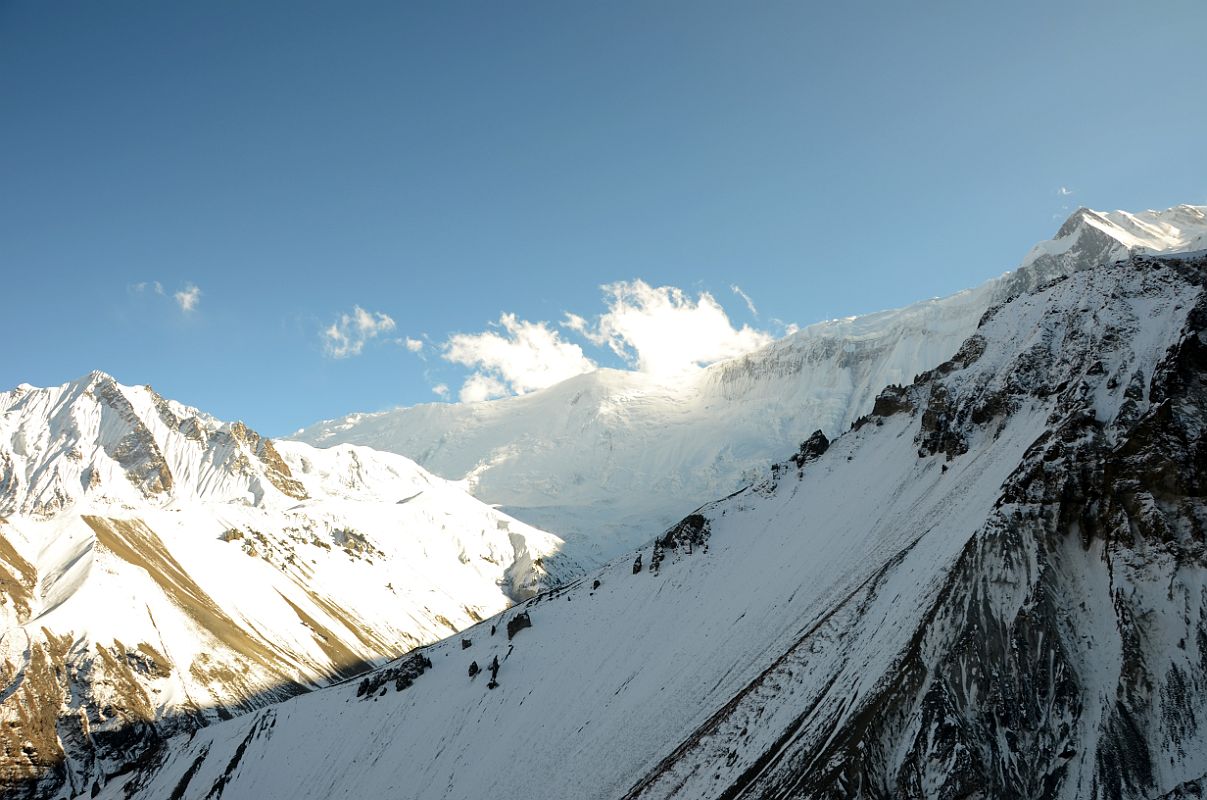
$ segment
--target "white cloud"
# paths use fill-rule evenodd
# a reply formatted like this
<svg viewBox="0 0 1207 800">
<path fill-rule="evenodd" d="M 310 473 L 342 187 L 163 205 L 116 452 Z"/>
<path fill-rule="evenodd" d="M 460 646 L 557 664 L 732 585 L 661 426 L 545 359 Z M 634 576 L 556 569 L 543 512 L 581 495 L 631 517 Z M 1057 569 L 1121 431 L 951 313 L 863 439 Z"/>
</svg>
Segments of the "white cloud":
<svg viewBox="0 0 1207 800">
<path fill-rule="evenodd" d="M 418 353 L 423 349 L 424 345 L 423 341 L 409 337 L 405 337 L 402 341 L 403 344 L 408 351 L 412 353 Z"/>
<path fill-rule="evenodd" d="M 585 318 L 570 312 L 565 312 L 564 317 L 563 327 L 573 330 L 583 335 L 587 335 L 589 324 Z"/>
<path fill-rule="evenodd" d="M 592 319 L 566 311 L 562 327 L 577 333 L 595 346 L 607 348 L 642 372 L 669 375 L 748 352 L 772 342 L 772 334 L 745 325 L 736 329 L 714 296 L 705 291 L 693 298 L 674 286 L 654 287 L 640 280 L 603 285 L 606 312 Z M 441 347 L 443 359 L 472 369 L 459 392 L 460 401 L 472 402 L 537 390 L 598 368 L 578 344 L 564 340 L 556 329 L 544 322 L 535 323 L 518 319 L 515 314 L 504 313 L 490 329 L 480 333 L 452 335 Z M 736 284 L 730 288 L 757 315 L 753 302 Z M 448 394 L 448 386 L 440 383 L 432 391 L 442 398 Z M 774 322 L 790 334 L 797 328 Z"/>
<path fill-rule="evenodd" d="M 752 299 L 737 285 L 733 284 L 730 288 L 734 293 L 744 301 L 751 314 L 756 318 L 759 316 L 758 311 Z"/>
<path fill-rule="evenodd" d="M 1057 192 L 1060 196 L 1070 196 L 1074 194 L 1074 191 L 1064 186 L 1060 186 Z"/>
<path fill-rule="evenodd" d="M 723 309 L 710 293 L 703 291 L 695 301 L 678 288 L 667 286 L 654 288 L 641 280 L 609 284 L 603 287 L 608 310 L 592 328 L 581 316 L 566 314 L 565 326 L 580 333 L 598 346 L 606 346 L 645 373 L 672 374 L 694 366 L 704 365 L 751 351 L 772 342 L 773 336 L 746 326 L 735 330 Z"/>
<path fill-rule="evenodd" d="M 149 291 L 153 292 L 158 295 L 163 295 L 164 291 L 162 285 L 159 281 L 142 281 L 128 286 L 129 291 L 133 293 L 142 294 Z"/>
<path fill-rule="evenodd" d="M 469 402 L 512 394 L 521 394 L 552 385 L 575 375 L 594 370 L 596 365 L 584 355 L 581 346 L 562 340 L 558 332 L 543 322 L 535 323 L 517 319 L 515 314 L 503 313 L 495 329 L 475 334 L 454 334 L 443 346 L 443 359 L 477 370 L 466 380 L 460 391 L 460 400 Z"/>
<path fill-rule="evenodd" d="M 187 283 L 185 288 L 175 293 L 173 297 L 183 312 L 187 314 L 195 310 L 199 302 L 202 292 L 195 284 Z M 162 295 L 162 287 L 156 282 L 155 284 L 156 292 Z"/>
<path fill-rule="evenodd" d="M 482 373 L 474 373 L 464 383 L 459 394 L 459 399 L 463 402 L 475 402 L 503 397 L 510 394 L 506 385 L 495 377 Z"/>
<path fill-rule="evenodd" d="M 367 311 L 359 306 L 354 306 L 353 312 L 341 314 L 336 322 L 322 332 L 325 352 L 330 356 L 338 359 L 360 354 L 367 341 L 395 328 L 395 321 L 384 313 Z"/>
<path fill-rule="evenodd" d="M 441 383 L 434 386 L 432 388 L 433 393 L 443 399 L 449 395 L 449 387 L 445 384 Z"/>
</svg>

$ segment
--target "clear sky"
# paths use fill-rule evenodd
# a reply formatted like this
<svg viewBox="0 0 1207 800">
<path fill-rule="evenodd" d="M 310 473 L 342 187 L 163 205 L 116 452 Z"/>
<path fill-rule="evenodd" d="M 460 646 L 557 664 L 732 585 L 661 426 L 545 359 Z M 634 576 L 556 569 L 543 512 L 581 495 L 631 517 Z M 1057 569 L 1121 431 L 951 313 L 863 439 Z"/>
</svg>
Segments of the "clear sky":
<svg viewBox="0 0 1207 800">
<path fill-rule="evenodd" d="M 0 262 L 4 327 L 0 387 L 59 384 L 97 368 L 274 436 L 343 413 L 458 397 L 527 390 L 592 365 L 647 367 L 674 357 L 667 342 L 699 342 L 698 362 L 783 334 L 786 326 L 891 307 L 969 287 L 1012 267 L 1075 207 L 1142 209 L 1207 202 L 1207 3 L 1197 0 L 1123 2 L 391 2 L 0 2 Z"/>
</svg>

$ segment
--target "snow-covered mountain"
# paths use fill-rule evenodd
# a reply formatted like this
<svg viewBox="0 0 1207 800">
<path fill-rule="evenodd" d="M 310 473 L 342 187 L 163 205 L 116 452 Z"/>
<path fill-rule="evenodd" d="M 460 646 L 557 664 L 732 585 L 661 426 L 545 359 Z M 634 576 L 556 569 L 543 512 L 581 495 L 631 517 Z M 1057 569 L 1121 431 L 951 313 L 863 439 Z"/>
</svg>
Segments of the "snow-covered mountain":
<svg viewBox="0 0 1207 800">
<path fill-rule="evenodd" d="M 351 676 L 413 648 L 443 638 L 542 589 L 561 542 L 470 497 L 463 486 L 434 477 L 402 456 L 347 445 L 320 451 L 296 442 L 270 442 L 240 423 L 225 423 L 141 387 L 124 386 L 101 372 L 49 390 L 23 386 L 0 395 L 0 787 L 12 788 L 40 775 L 42 790 L 118 771 L 153 750 L 160 738 Z"/>
<path fill-rule="evenodd" d="M 787 442 L 800 442 L 816 428 L 833 437 L 870 409 L 877 392 L 890 383 L 907 383 L 954 352 L 990 307 L 1052 279 L 1137 253 L 1175 252 L 1207 248 L 1207 207 L 1184 206 L 1144 213 L 1077 211 L 1062 225 L 1054 239 L 1034 247 L 1017 270 L 969 291 L 891 311 L 819 323 L 746 356 L 724 361 L 668 384 L 637 372 L 599 370 L 523 396 L 470 404 L 432 404 L 323 422 L 294 434 L 297 439 L 322 447 L 352 442 L 406 455 L 442 477 L 467 480 L 475 496 L 537 526 L 558 532 L 567 542 L 567 552 L 582 561 L 600 561 L 633 546 L 708 499 L 735 491 L 766 469 Z"/>
<path fill-rule="evenodd" d="M 104 799 L 257 800 L 264 798 L 796 798 L 1199 798 L 1207 786 L 1207 411 L 1207 256 L 1136 259 L 1060 277 L 989 311 L 947 362 L 877 395 L 871 412 L 831 443 L 820 432 L 752 487 L 702 508 L 633 554 L 356 681 L 314 692 L 173 740 L 130 772 L 75 789 Z"/>
</svg>

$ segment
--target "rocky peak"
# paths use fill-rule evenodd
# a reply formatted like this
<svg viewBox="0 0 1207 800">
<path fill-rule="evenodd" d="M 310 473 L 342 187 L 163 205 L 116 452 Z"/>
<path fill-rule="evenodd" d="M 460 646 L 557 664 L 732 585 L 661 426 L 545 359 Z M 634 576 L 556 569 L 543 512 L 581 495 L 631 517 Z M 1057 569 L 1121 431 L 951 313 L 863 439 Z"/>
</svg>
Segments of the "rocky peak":
<svg viewBox="0 0 1207 800">
<path fill-rule="evenodd" d="M 1068 216 L 1055 235 L 1054 239 L 1058 240 L 1068 238 L 1074 235 L 1084 228 L 1087 218 L 1094 218 L 1100 221 L 1105 222 L 1099 213 L 1086 207 L 1080 207 Z"/>
<path fill-rule="evenodd" d="M 225 424 L 191 408 L 165 399 L 148 386 L 125 386 L 103 371 L 96 371 L 59 387 L 15 389 L 0 396 L 0 512 L 51 516 L 81 502 L 104 505 L 150 502 L 160 505 L 183 499 L 214 499 L 259 502 L 274 498 L 291 503 L 309 496 L 273 443 L 241 423 Z"/>
</svg>

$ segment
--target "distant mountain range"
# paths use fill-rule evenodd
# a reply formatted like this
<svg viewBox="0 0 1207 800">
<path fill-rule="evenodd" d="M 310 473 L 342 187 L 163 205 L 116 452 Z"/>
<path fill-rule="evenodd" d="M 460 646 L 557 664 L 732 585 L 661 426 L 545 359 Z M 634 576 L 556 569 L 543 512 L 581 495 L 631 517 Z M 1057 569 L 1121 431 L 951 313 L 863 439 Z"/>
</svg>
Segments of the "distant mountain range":
<svg viewBox="0 0 1207 800">
<path fill-rule="evenodd" d="M 1184 252 L 1207 248 L 1207 207 L 1182 205 L 1162 211 L 1108 213 L 1079 209 L 1061 226 L 1055 237 L 1034 247 L 1016 270 L 969 291 L 891 311 L 815 324 L 746 356 L 723 361 L 667 384 L 640 373 L 602 369 L 526 395 L 477 403 L 425 405 L 322 422 L 298 432 L 294 438 L 320 447 L 349 442 L 402 454 L 442 477 L 467 481 L 474 495 L 531 524 L 559 533 L 574 560 L 598 563 L 639 544 L 704 502 L 737 490 L 765 472 L 775 458 L 819 428 L 832 438 L 870 410 L 876 394 L 886 385 L 904 383 L 953 354 L 989 308 L 1058 277 L 1140 253 Z"/>
<path fill-rule="evenodd" d="M 148 763 L 93 785 L 97 798 L 211 800 L 362 798 L 797 798 L 1188 798 L 1207 792 L 1207 407 L 1207 254 L 1196 257 L 1140 256 L 1057 278 L 991 309 L 948 360 L 876 395 L 872 409 L 832 442 L 820 431 L 748 489 L 708 505 L 622 558 L 353 682 L 324 689 L 168 741 Z"/>
<path fill-rule="evenodd" d="M 1031 797 L 1176 798 L 1207 790 L 1207 509 L 1203 508 L 1207 409 L 1207 207 L 1139 213 L 1079 211 L 1012 271 L 976 289 L 892 311 L 816 324 L 758 351 L 669 383 L 638 373 L 602 369 L 518 398 L 355 415 L 299 431 L 298 441 L 274 441 L 99 372 L 53 389 L 22 386 L 0 395 L 0 779 L 5 797 L 206 800 L 351 797 Z"/>
</svg>

